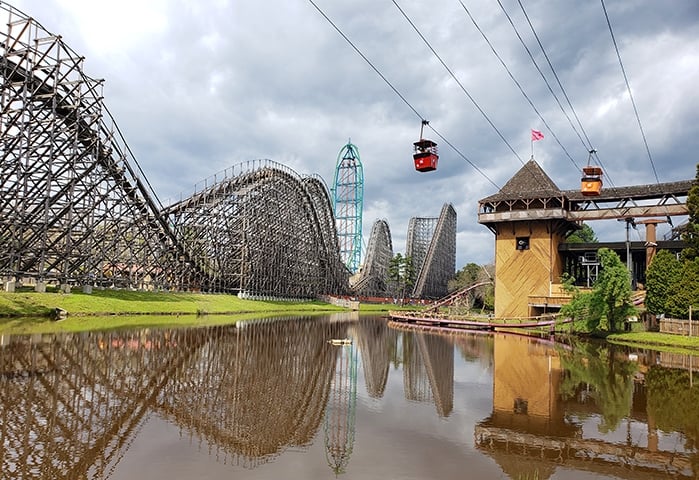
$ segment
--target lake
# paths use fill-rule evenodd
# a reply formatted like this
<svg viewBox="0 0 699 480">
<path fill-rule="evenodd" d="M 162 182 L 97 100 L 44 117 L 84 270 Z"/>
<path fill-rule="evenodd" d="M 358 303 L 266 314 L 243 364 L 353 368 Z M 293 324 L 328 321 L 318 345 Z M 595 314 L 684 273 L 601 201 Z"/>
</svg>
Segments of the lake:
<svg viewBox="0 0 699 480">
<path fill-rule="evenodd" d="M 52 335 L 0 336 L 0 431 L 1 479 L 336 479 L 613 479 L 695 478 L 699 471 L 699 391 L 692 376 L 699 362 L 694 356 L 633 349 L 597 342 L 544 340 L 510 334 L 460 333 L 441 335 L 399 328 L 379 317 L 346 313 L 321 316 L 275 318 L 220 327 L 124 330 Z"/>
</svg>

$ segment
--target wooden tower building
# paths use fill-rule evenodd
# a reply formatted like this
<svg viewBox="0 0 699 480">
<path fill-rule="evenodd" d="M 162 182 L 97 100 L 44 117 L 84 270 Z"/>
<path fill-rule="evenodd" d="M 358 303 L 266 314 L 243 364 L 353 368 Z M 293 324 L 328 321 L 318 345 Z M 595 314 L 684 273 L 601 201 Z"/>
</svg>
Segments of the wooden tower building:
<svg viewBox="0 0 699 480">
<path fill-rule="evenodd" d="M 533 304 L 544 305 L 558 293 L 563 267 L 558 251 L 559 244 L 564 242 L 567 235 L 579 227 L 567 219 L 568 199 L 536 162 L 532 158 L 497 193 L 479 201 L 479 221 L 495 233 L 495 314 L 496 318 L 511 317 L 528 317 L 543 313 L 541 308 L 529 306 Z"/>
<path fill-rule="evenodd" d="M 686 199 L 694 180 L 620 187 L 604 188 L 593 196 L 584 190 L 560 190 L 533 159 L 528 162 L 496 193 L 479 201 L 478 221 L 495 233 L 495 316 L 499 318 L 508 317 L 530 317 L 557 310 L 570 298 L 562 291 L 561 276 L 565 271 L 577 277 L 586 265 L 588 254 L 596 258 L 596 251 L 602 247 L 613 249 L 630 267 L 632 283 L 645 282 L 645 270 L 657 248 L 679 251 L 685 246 L 680 241 L 656 241 L 655 225 L 670 220 L 671 216 L 688 215 Z M 576 249 L 565 243 L 565 238 L 587 220 L 625 220 L 627 228 L 627 242 L 582 244 Z M 628 225 L 636 223 L 645 224 L 647 228 L 646 242 L 629 242 Z"/>
</svg>

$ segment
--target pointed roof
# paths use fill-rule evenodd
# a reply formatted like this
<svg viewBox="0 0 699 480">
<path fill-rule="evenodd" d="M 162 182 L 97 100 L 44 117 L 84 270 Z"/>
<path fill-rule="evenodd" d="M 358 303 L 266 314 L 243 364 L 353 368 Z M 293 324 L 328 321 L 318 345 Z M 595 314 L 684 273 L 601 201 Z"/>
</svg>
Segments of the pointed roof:
<svg viewBox="0 0 699 480">
<path fill-rule="evenodd" d="M 532 157 L 502 188 L 498 193 L 482 199 L 481 202 L 485 202 L 509 200 L 525 199 L 545 197 L 558 197 L 563 195 L 563 193 Z"/>
</svg>

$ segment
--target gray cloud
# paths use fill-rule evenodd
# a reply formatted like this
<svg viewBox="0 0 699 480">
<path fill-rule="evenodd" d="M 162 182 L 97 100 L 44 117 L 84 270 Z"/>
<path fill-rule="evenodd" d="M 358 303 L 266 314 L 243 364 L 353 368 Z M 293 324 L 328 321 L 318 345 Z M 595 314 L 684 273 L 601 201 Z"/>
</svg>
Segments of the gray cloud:
<svg viewBox="0 0 699 480">
<path fill-rule="evenodd" d="M 457 266 L 493 261 L 493 236 L 477 222 L 477 200 L 495 192 L 497 188 L 442 141 L 439 170 L 421 175 L 412 168 L 411 148 L 419 133 L 420 120 L 308 2 L 256 1 L 149 2 L 146 8 L 134 2 L 61 2 L 57 0 L 17 0 L 13 3 L 86 57 L 85 69 L 92 77 L 105 78 L 105 101 L 160 198 L 176 197 L 191 190 L 194 183 L 236 163 L 257 158 L 271 158 L 304 173 L 319 173 L 330 185 L 339 149 L 350 139 L 359 147 L 365 174 L 364 232 L 367 237 L 374 219 L 388 219 L 397 251 L 403 251 L 410 216 L 437 216 L 443 203 L 452 202 L 458 212 Z M 497 3 L 462 0 L 550 127 L 550 131 L 524 98 L 456 0 L 398 2 L 518 154 L 511 152 L 390 1 L 316 2 L 422 116 L 500 187 L 506 182 L 530 156 L 529 128 L 541 129 L 547 138 L 534 144 L 536 158 L 561 189 L 577 188 L 580 175 L 573 162 L 581 166 L 587 162 L 587 151 L 546 87 Z M 625 0 L 606 4 L 660 181 L 684 180 L 694 177 L 699 134 L 699 100 L 694 85 L 699 77 L 699 7 L 694 0 L 678 0 L 671 3 Z M 522 2 L 584 127 L 615 186 L 655 182 L 600 3 L 591 2 L 538 0 Z M 564 100 L 516 0 L 502 2 L 555 92 Z M 625 233 L 615 221 L 593 226 L 604 240 L 621 240 Z"/>
</svg>

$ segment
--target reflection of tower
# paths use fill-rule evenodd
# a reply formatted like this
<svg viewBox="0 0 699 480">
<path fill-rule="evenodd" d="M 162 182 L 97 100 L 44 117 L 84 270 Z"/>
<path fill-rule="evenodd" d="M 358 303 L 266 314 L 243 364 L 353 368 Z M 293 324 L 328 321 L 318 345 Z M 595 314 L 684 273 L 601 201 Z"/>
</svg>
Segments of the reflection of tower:
<svg viewBox="0 0 699 480">
<path fill-rule="evenodd" d="M 326 458 L 329 465 L 335 474 L 344 473 L 347 467 L 354 443 L 357 387 L 357 367 L 358 359 L 357 350 L 353 344 L 339 346 L 337 355 L 334 375 L 329 396 L 324 425 L 325 437 Z"/>
<path fill-rule="evenodd" d="M 356 273 L 359 269 L 361 257 L 363 192 L 364 185 L 363 170 L 357 147 L 349 142 L 339 152 L 332 191 L 333 199 L 333 209 L 335 214 L 341 259 L 352 273 Z"/>
<path fill-rule="evenodd" d="M 555 350 L 546 345 L 527 338 L 508 335 L 495 335 L 494 342 L 495 363 L 493 396 L 494 408 L 494 416 L 512 426 L 525 427 L 530 431 L 557 432 L 565 425 L 563 408 L 558 396 L 559 387 L 561 380 L 561 370 L 560 359 Z"/>
<path fill-rule="evenodd" d="M 383 396 L 388 377 L 390 362 L 390 345 L 395 343 L 396 330 L 389 330 L 384 319 L 361 318 L 356 331 L 356 336 L 360 347 L 363 369 L 367 392 L 371 398 L 379 398 Z"/>
</svg>

